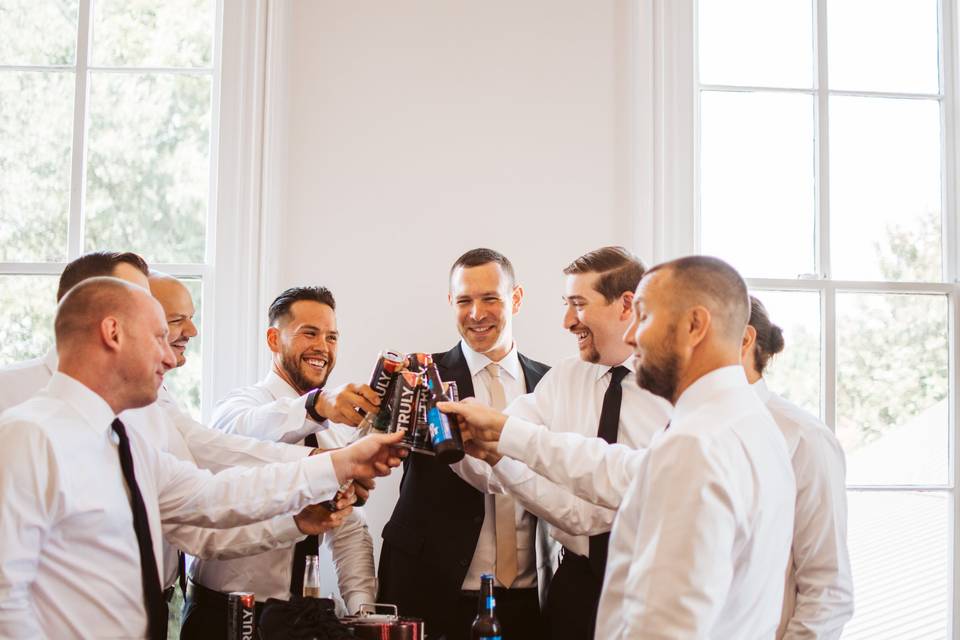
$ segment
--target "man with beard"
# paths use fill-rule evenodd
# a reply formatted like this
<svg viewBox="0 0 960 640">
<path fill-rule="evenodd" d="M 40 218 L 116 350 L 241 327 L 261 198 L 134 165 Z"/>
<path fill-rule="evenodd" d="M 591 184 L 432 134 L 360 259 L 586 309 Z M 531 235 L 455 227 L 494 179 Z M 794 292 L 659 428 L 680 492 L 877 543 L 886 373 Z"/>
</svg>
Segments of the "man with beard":
<svg viewBox="0 0 960 640">
<path fill-rule="evenodd" d="M 537 640 L 542 637 L 535 540 L 537 520 L 507 495 L 485 495 L 459 478 L 451 468 L 426 455 L 409 456 L 396 507 L 383 532 L 383 546 L 380 561 L 380 601 L 398 605 L 401 614 L 423 618 L 432 637 L 466 640 L 475 614 L 481 574 L 494 574 L 497 611 L 504 637 Z M 456 382 L 461 397 L 471 397 L 501 409 L 516 397 L 534 390 L 548 367 L 519 354 L 512 331 L 512 320 L 522 304 L 523 289 L 516 281 L 512 263 L 499 252 L 482 248 L 470 250 L 455 261 L 448 275 L 448 301 L 453 310 L 461 342 L 449 351 L 433 355 L 442 380 Z"/>
<path fill-rule="evenodd" d="M 305 447 L 272 443 L 230 435 L 206 428 L 181 411 L 165 388 L 160 387 L 158 401 L 144 408 L 126 412 L 121 417 L 129 428 L 138 431 L 154 446 L 198 467 L 217 473 L 238 466 L 258 466 L 272 462 L 298 461 L 319 450 Z M 339 525 L 345 514 L 332 516 L 321 509 L 309 508 L 296 516 L 279 516 L 256 524 L 228 529 L 205 528 L 182 524 L 164 523 L 162 543 L 164 596 L 168 602 L 173 598 L 178 575 L 182 576 L 179 549 L 204 558 L 228 558 L 255 554 L 280 546 L 290 546 L 307 535 L 314 535 Z M 175 328 L 172 341 L 186 346 L 185 337 L 196 334 L 195 328 L 183 320 L 194 313 L 192 301 L 184 286 L 164 273 L 151 275 L 146 262 L 137 254 L 100 251 L 83 255 L 66 266 L 58 282 L 57 301 L 62 300 L 71 289 L 90 278 L 101 276 L 112 276 L 145 289 L 149 287 L 158 294 L 168 320 L 167 326 Z M 58 365 L 57 351 L 52 347 L 43 357 L 16 364 L 0 369 L 0 412 L 25 401 L 43 389 L 54 376 Z M 174 348 L 177 366 L 186 361 L 184 354 Z M 342 502 L 348 503 L 353 499 L 347 496 Z"/>
<path fill-rule="evenodd" d="M 654 435 L 668 422 L 669 403 L 639 387 L 633 374 L 632 349 L 622 338 L 632 319 L 632 299 L 644 269 L 640 260 L 621 247 L 607 246 L 585 254 L 566 267 L 564 328 L 576 337 L 580 355 L 560 362 L 545 375 L 533 394 L 519 398 L 504 413 L 558 432 L 570 432 L 622 443 L 632 448 L 646 448 Z M 478 488 L 507 492 L 531 512 L 549 524 L 551 537 L 563 546 L 560 564 L 548 587 L 545 611 L 550 637 L 559 640 L 582 640 L 592 638 L 606 560 L 607 544 L 615 510 L 590 504 L 573 496 L 569 490 L 537 474 L 518 461 L 468 444 L 468 451 L 492 465 L 493 480 L 488 479 L 483 469 L 463 476 Z M 590 461 L 571 459 L 568 464 L 581 468 Z M 601 472 L 598 481 L 607 480 Z"/>
<path fill-rule="evenodd" d="M 783 592 L 783 579 L 792 535 L 795 482 L 784 440 L 766 408 L 749 385 L 740 362 L 740 348 L 751 309 L 745 283 L 736 271 L 718 258 L 691 256 L 653 267 L 642 279 L 634 299 L 634 319 L 624 339 L 633 347 L 639 384 L 675 405 L 669 426 L 655 437 L 645 455 L 631 456 L 640 461 L 618 511 L 611 535 L 609 557 L 597 618 L 596 637 L 607 639 L 682 638 L 773 638 L 779 621 Z M 505 419 L 481 407 L 450 403 L 440 408 L 461 415 L 469 422 L 471 433 L 502 430 Z M 582 440 L 583 449 L 611 450 L 619 446 Z"/>
<path fill-rule="evenodd" d="M 326 287 L 295 287 L 282 292 L 271 304 L 268 314 L 267 344 L 274 356 L 270 371 L 262 382 L 232 391 L 214 409 L 213 426 L 221 431 L 272 441 L 299 443 L 327 449 L 345 446 L 347 438 L 330 427 L 332 422 L 356 426 L 363 419 L 357 408 L 374 412 L 380 399 L 369 386 L 348 384 L 331 390 L 325 386 L 336 361 L 339 334 L 337 329 L 334 297 Z M 319 538 L 311 535 L 292 548 L 278 549 L 250 557 L 230 560 L 195 561 L 192 565 L 181 638 L 205 638 L 225 634 L 228 592 L 247 591 L 255 593 L 259 604 L 270 598 L 286 599 L 302 594 L 305 556 L 318 554 Z M 361 513 L 355 510 L 335 532 L 326 537 L 337 568 L 340 590 L 350 614 L 365 602 L 375 602 L 376 585 L 372 541 Z"/>
</svg>

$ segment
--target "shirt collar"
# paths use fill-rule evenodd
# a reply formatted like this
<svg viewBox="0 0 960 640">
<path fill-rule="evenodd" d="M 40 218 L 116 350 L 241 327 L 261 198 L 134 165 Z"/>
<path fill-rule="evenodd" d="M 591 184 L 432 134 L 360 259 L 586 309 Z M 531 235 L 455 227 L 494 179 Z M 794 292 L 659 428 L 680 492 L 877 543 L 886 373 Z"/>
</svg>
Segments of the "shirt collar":
<svg viewBox="0 0 960 640">
<path fill-rule="evenodd" d="M 749 386 L 742 366 L 738 364 L 718 368 L 702 376 L 686 389 L 677 400 L 673 415 L 673 421 L 679 420 L 686 413 L 693 412 L 702 404 L 715 395 L 735 388 Z"/>
<path fill-rule="evenodd" d="M 95 432 L 102 433 L 108 431 L 116 415 L 104 399 L 96 393 L 77 380 L 56 370 L 45 388 L 46 394 L 64 402 L 74 409 Z"/>
<path fill-rule="evenodd" d="M 42 363 L 50 370 L 51 374 L 57 372 L 58 364 L 58 355 L 55 347 L 51 347 L 41 358 Z"/>
<path fill-rule="evenodd" d="M 772 393 L 769 389 L 764 379 L 761 377 L 756 382 L 751 385 L 765 405 L 768 401 Z"/>
<path fill-rule="evenodd" d="M 598 381 L 611 371 L 613 367 L 597 364 L 593 364 L 595 371 L 594 371 L 596 380 Z M 631 355 L 624 361 L 616 366 L 622 366 L 628 369 L 631 373 L 635 373 L 634 357 Z"/>
<path fill-rule="evenodd" d="M 471 349 L 464 340 L 461 340 L 461 346 L 468 367 L 470 371 L 471 377 L 476 376 L 478 372 L 484 369 L 493 361 L 485 355 L 477 352 Z M 520 379 L 522 373 L 517 349 L 515 342 L 506 356 L 497 363 L 501 368 L 505 372 L 515 380 Z"/>
<path fill-rule="evenodd" d="M 271 366 L 270 371 L 261 383 L 276 399 L 287 398 L 297 398 L 299 395 L 296 390 L 285 380 L 278 375 Z"/>
</svg>

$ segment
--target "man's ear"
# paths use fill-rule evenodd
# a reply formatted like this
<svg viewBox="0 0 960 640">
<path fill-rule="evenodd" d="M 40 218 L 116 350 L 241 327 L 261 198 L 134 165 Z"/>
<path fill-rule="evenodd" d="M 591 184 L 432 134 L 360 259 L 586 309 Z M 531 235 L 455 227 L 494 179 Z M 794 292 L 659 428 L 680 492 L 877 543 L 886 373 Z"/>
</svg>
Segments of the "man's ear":
<svg viewBox="0 0 960 640">
<path fill-rule="evenodd" d="M 112 316 L 107 316 L 100 322 L 100 337 L 104 347 L 111 351 L 119 351 L 121 346 L 122 341 L 120 324 L 117 318 Z"/>
<path fill-rule="evenodd" d="M 685 319 L 685 329 L 687 330 L 690 347 L 694 348 L 705 339 L 709 331 L 712 319 L 711 315 L 708 309 L 702 306 L 695 306 L 688 310 Z"/>
<path fill-rule="evenodd" d="M 278 353 L 281 351 L 280 344 L 280 330 L 276 327 L 269 327 L 266 333 L 267 345 L 271 352 Z"/>
<path fill-rule="evenodd" d="M 629 320 L 632 316 L 633 311 L 632 306 L 633 300 L 635 295 L 633 291 L 628 291 L 621 294 L 619 301 L 620 307 L 620 320 L 623 321 Z"/>
<path fill-rule="evenodd" d="M 524 290 L 522 285 L 518 284 L 514 286 L 511 298 L 512 308 L 512 314 L 517 314 L 520 308 L 524 294 Z"/>
<path fill-rule="evenodd" d="M 748 325 L 746 326 L 741 346 L 741 362 L 746 364 L 755 346 L 757 334 L 755 327 Z"/>
</svg>

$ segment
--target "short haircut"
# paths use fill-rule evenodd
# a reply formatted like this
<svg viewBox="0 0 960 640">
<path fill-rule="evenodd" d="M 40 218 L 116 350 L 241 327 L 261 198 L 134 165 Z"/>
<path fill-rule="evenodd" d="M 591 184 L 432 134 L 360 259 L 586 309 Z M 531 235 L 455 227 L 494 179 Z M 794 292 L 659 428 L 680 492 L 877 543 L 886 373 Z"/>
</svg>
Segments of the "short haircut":
<svg viewBox="0 0 960 640">
<path fill-rule="evenodd" d="M 761 301 L 754 296 L 750 296 L 751 307 L 749 323 L 756 331 L 756 340 L 754 346 L 754 358 L 756 372 L 762 375 L 770 359 L 784 349 L 783 331 L 780 327 L 772 323 L 765 307 Z"/>
<path fill-rule="evenodd" d="M 85 331 L 90 331 L 108 315 L 125 315 L 134 308 L 134 294 L 140 290 L 145 296 L 149 294 L 132 284 L 118 278 L 107 276 L 96 276 L 83 280 L 69 290 L 58 305 L 54 323 L 56 343 L 58 350 L 72 337 Z"/>
<path fill-rule="evenodd" d="M 289 315 L 291 307 L 298 301 L 311 301 L 325 304 L 335 311 L 336 305 L 334 296 L 328 288 L 321 286 L 290 287 L 280 294 L 271 304 L 268 311 L 269 326 L 275 326 Z"/>
<path fill-rule="evenodd" d="M 750 315 L 750 302 L 746 283 L 737 271 L 727 263 L 715 257 L 695 255 L 677 259 L 654 266 L 646 272 L 645 277 L 660 271 L 670 274 L 672 278 L 669 295 L 676 307 L 681 308 L 697 305 L 704 305 L 716 319 L 725 337 L 740 343 Z"/>
<path fill-rule="evenodd" d="M 516 281 L 514 267 L 508 258 L 499 252 L 488 248 L 476 248 L 468 251 L 459 257 L 453 264 L 450 269 L 448 276 L 448 282 L 451 280 L 454 273 L 458 268 L 468 268 L 480 266 L 491 263 L 498 264 L 507 277 L 512 288 Z"/>
<path fill-rule="evenodd" d="M 641 260 L 621 246 L 607 246 L 584 254 L 569 264 L 562 272 L 567 275 L 591 273 L 601 274 L 594 287 L 603 296 L 607 303 L 611 303 L 626 292 L 634 292 L 643 276 L 645 268 Z"/>
<path fill-rule="evenodd" d="M 145 276 L 149 276 L 149 267 L 142 257 L 132 252 L 123 252 L 95 251 L 79 257 L 68 264 L 62 273 L 58 285 L 57 298 L 59 302 L 68 291 L 82 281 L 92 277 L 105 276 L 111 276 L 119 264 L 129 264 L 142 272 Z"/>
</svg>

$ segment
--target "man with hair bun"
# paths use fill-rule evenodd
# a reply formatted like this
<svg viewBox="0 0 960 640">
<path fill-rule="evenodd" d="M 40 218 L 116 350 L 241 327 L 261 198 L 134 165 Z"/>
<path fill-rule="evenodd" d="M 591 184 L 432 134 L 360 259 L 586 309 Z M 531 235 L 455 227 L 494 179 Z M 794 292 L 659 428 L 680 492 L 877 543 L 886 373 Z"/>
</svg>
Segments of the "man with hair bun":
<svg viewBox="0 0 960 640">
<path fill-rule="evenodd" d="M 783 331 L 772 323 L 762 302 L 751 295 L 751 316 L 743 339 L 742 358 L 748 380 L 770 412 L 785 438 L 796 478 L 797 490 L 792 546 L 787 571 L 782 615 L 776 638 L 784 640 L 799 640 L 803 639 L 834 640 L 839 638 L 845 625 L 853 615 L 853 585 L 847 542 L 847 516 L 844 455 L 840 444 L 830 429 L 816 417 L 768 389 L 763 374 L 771 358 L 784 349 Z"/>
</svg>

